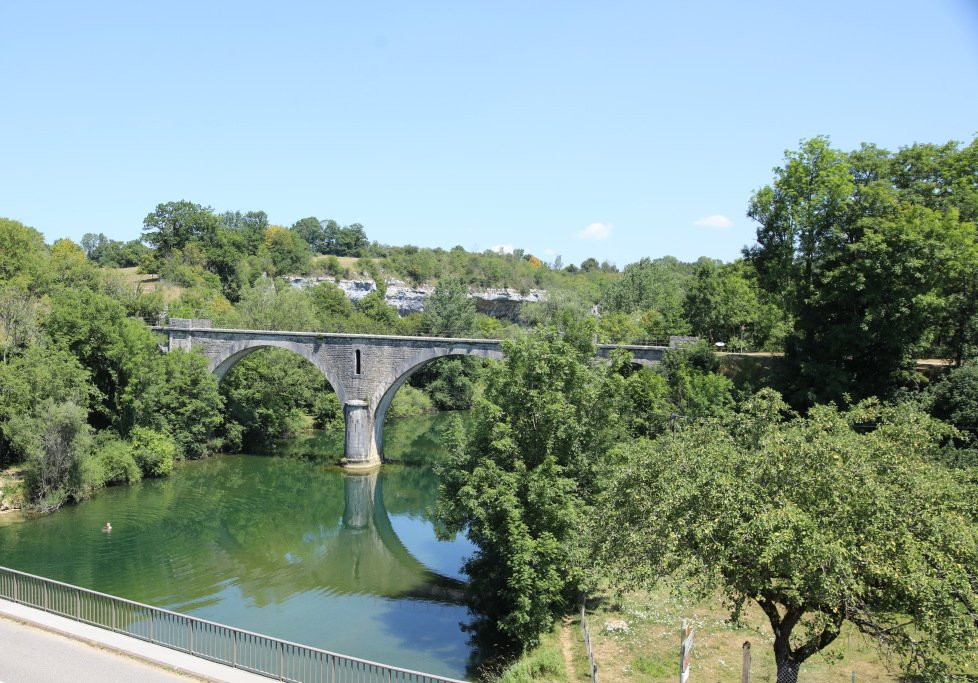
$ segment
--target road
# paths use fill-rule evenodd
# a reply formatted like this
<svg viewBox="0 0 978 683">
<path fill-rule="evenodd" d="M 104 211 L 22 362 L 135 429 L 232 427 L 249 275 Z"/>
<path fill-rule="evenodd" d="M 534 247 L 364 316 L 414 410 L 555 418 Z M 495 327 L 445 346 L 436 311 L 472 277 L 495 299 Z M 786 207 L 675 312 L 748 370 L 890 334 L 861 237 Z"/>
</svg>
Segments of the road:
<svg viewBox="0 0 978 683">
<path fill-rule="evenodd" d="M 117 683 L 185 683 L 202 680 L 171 673 L 136 660 L 40 629 L 0 617 L 0 683 L 105 683 L 109 681 Z"/>
</svg>

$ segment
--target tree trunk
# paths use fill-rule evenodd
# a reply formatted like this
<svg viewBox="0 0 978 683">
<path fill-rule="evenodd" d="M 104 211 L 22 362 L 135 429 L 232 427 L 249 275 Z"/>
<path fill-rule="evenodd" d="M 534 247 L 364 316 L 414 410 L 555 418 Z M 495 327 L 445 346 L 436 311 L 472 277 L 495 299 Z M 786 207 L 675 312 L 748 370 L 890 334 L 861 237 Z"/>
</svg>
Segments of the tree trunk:
<svg viewBox="0 0 978 683">
<path fill-rule="evenodd" d="M 797 683 L 799 674 L 800 664 L 789 658 L 782 659 L 777 657 L 777 683 Z"/>
</svg>

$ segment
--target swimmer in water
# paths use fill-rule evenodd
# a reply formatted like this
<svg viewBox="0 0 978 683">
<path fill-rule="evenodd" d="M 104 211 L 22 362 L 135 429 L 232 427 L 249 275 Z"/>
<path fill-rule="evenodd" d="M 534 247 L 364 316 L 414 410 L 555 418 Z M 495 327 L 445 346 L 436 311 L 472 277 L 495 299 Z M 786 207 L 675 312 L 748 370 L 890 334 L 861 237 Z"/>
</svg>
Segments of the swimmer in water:
<svg viewBox="0 0 978 683">
<path fill-rule="evenodd" d="M 102 532 L 110 532 L 112 531 L 112 527 L 109 521 L 108 523 L 108 520 L 102 528 Z"/>
</svg>

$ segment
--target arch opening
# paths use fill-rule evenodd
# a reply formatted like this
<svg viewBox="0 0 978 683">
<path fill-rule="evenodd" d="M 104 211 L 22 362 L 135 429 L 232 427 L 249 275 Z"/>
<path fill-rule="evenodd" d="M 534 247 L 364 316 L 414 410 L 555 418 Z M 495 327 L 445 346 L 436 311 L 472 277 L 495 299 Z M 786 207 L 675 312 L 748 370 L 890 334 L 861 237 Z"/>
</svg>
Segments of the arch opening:
<svg viewBox="0 0 978 683">
<path fill-rule="evenodd" d="M 311 457 L 342 455 L 343 441 L 343 421 L 342 398 L 325 372 L 302 353 L 273 345 L 256 345 L 236 352 L 224 360 L 223 372 L 218 373 L 220 391 L 225 400 L 224 415 L 225 419 L 224 436 L 226 449 L 234 451 L 277 448 L 277 440 L 302 436 L 300 440 L 285 447 L 288 452 Z M 314 435 L 309 431 L 314 428 L 325 430 Z"/>
<path fill-rule="evenodd" d="M 466 410 L 471 407 L 477 376 L 491 359 L 502 357 L 499 353 L 474 352 L 467 350 L 453 350 L 418 359 L 399 373 L 396 379 L 378 399 L 375 417 L 375 442 L 379 453 L 386 459 L 393 457 L 397 459 L 425 445 L 416 440 L 425 430 L 424 425 L 419 425 L 412 431 L 401 418 L 414 417 L 446 411 Z M 386 443 L 389 428 L 393 441 Z M 393 425 L 392 420 L 400 421 Z"/>
</svg>

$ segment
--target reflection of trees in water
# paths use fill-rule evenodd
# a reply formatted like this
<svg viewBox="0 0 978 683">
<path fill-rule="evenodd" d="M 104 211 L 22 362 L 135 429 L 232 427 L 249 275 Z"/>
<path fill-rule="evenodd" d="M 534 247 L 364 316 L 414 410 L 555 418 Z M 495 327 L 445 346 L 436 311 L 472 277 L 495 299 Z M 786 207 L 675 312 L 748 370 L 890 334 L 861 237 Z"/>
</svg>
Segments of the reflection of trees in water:
<svg viewBox="0 0 978 683">
<path fill-rule="evenodd" d="M 18 560 L 12 566 L 144 602 L 194 610 L 213 601 L 224 586 L 231 584 L 258 605 L 278 603 L 306 591 L 416 598 L 457 603 L 459 583 L 430 571 L 414 558 L 392 531 L 384 497 L 391 492 L 400 514 L 422 514 L 436 488 L 432 474 L 424 468 L 398 467 L 391 474 L 347 475 L 297 459 L 230 456 L 184 466 L 168 480 L 147 481 L 138 486 L 109 490 L 87 503 L 20 526 L 52 524 L 65 530 L 78 525 L 78 533 L 9 533 L 0 528 L 0 554 Z M 107 518 L 115 529 L 110 536 L 98 531 Z"/>
</svg>

